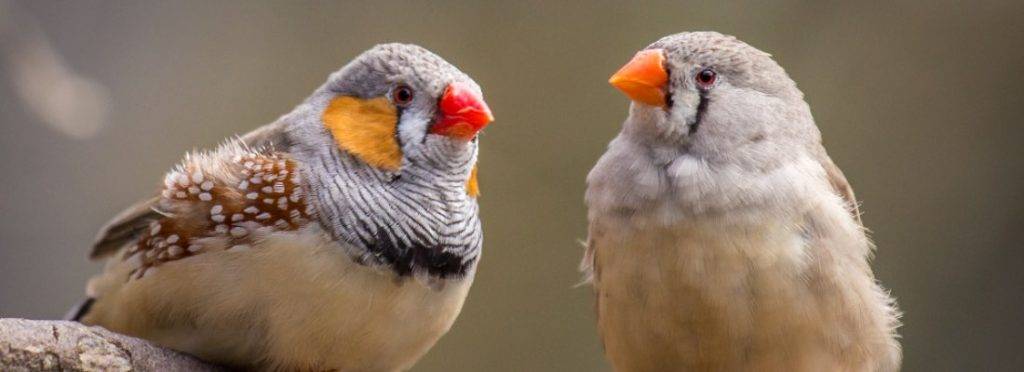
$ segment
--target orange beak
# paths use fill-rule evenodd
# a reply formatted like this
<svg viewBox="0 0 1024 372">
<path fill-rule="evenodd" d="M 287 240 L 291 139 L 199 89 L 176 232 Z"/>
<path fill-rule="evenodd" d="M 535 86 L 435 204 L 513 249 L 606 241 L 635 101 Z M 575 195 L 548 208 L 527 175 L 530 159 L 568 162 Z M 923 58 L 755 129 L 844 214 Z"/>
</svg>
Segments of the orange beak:
<svg viewBox="0 0 1024 372">
<path fill-rule="evenodd" d="M 662 49 L 651 49 L 638 52 L 629 63 L 624 66 L 610 78 L 609 83 L 624 93 L 634 101 L 657 107 L 662 107 L 666 106 L 665 94 L 668 78 L 668 74 L 664 66 L 664 53 Z"/>
<path fill-rule="evenodd" d="M 440 116 L 430 129 L 430 133 L 443 135 L 468 141 L 473 139 L 480 130 L 495 119 L 489 108 L 480 96 L 467 84 L 456 82 L 450 84 L 446 89 L 439 103 Z"/>
</svg>

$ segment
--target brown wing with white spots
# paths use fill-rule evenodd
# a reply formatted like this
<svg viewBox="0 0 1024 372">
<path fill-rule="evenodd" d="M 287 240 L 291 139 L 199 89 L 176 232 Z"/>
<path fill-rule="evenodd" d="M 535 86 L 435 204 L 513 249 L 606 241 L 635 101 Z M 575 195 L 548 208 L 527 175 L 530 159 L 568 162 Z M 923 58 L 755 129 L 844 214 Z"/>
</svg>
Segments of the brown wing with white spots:
<svg viewBox="0 0 1024 372">
<path fill-rule="evenodd" d="M 139 202 L 123 211 L 108 222 L 97 234 L 89 258 L 94 259 L 100 259 L 116 252 L 130 242 L 138 237 L 149 227 L 152 222 L 160 219 L 165 213 L 157 209 L 158 198 L 152 198 Z M 239 141 L 252 148 L 284 149 L 289 144 L 284 131 L 285 124 L 282 120 L 261 127 L 241 137 Z"/>
<path fill-rule="evenodd" d="M 153 218 L 135 240 L 127 245 L 120 259 L 128 261 L 132 269 L 130 278 L 140 278 L 161 264 L 218 249 L 240 250 L 250 248 L 252 236 L 277 231 L 295 230 L 307 223 L 314 211 L 305 201 L 302 180 L 295 161 L 285 153 L 252 151 L 240 148 L 228 157 L 223 149 L 215 154 L 190 156 L 182 166 L 166 175 L 164 190 L 153 206 L 161 212 L 159 218 Z"/>
</svg>

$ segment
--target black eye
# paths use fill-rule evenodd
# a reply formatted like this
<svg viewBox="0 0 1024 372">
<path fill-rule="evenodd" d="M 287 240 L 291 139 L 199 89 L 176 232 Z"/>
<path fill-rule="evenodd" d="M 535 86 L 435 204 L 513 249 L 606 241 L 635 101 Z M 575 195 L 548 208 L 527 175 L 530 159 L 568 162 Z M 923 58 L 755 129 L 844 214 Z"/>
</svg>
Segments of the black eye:
<svg viewBox="0 0 1024 372">
<path fill-rule="evenodd" d="M 708 68 L 698 72 L 695 78 L 696 82 L 699 87 L 703 89 L 707 89 L 711 87 L 715 82 L 717 78 L 717 74 L 713 69 Z"/>
<path fill-rule="evenodd" d="M 405 85 L 400 85 L 393 89 L 392 94 L 392 98 L 393 102 L 397 105 L 403 106 L 408 104 L 412 102 L 414 96 L 413 91 L 411 88 Z"/>
</svg>

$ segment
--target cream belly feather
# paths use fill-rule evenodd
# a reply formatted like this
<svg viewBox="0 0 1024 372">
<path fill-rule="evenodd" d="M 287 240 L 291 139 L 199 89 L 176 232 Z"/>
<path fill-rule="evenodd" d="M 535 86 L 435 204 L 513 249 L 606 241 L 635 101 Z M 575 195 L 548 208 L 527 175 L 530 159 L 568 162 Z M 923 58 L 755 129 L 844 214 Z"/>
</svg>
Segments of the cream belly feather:
<svg viewBox="0 0 1024 372">
<path fill-rule="evenodd" d="M 249 249 L 217 249 L 217 238 L 208 238 L 201 242 L 209 252 L 160 265 L 157 271 L 140 279 L 128 280 L 131 268 L 127 261 L 113 259 L 105 272 L 91 281 L 88 291 L 97 301 L 82 322 L 101 325 L 111 330 L 148 339 L 165 346 L 190 353 L 211 361 L 234 365 L 253 365 L 268 369 L 293 369 L 357 371 L 387 371 L 408 369 L 449 329 L 460 311 L 473 276 L 431 287 L 409 277 L 400 279 L 390 271 L 356 264 L 315 223 L 295 231 L 269 233 Z"/>
<path fill-rule="evenodd" d="M 900 351 L 891 340 L 888 308 L 865 307 L 864 303 L 888 303 L 887 297 L 877 286 L 859 253 L 823 249 L 814 229 L 843 228 L 852 232 L 849 218 L 827 219 L 844 213 L 838 203 L 826 203 L 807 213 L 818 217 L 776 221 L 770 224 L 711 224 L 609 231 L 599 237 L 603 240 L 595 253 L 595 287 L 598 298 L 599 326 L 609 359 L 618 371 L 889 371 L 897 369 Z M 853 236 L 832 236 L 828 238 L 863 246 L 867 245 Z"/>
</svg>

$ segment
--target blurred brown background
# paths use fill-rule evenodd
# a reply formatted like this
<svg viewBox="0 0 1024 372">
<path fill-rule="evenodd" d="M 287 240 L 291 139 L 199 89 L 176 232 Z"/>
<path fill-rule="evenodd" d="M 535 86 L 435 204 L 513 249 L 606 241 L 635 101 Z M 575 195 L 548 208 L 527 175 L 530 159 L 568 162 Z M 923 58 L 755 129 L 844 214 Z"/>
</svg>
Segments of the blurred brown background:
<svg viewBox="0 0 1024 372">
<path fill-rule="evenodd" d="M 1011 371 L 1024 369 L 1024 273 L 1024 255 L 1019 237 L 1024 211 L 1024 1 L 858 3 L 802 1 L 698 4 L 678 2 L 631 4 L 615 2 L 563 4 L 536 1 L 487 4 L 469 1 L 436 4 L 379 2 L 367 4 L 225 1 L 164 2 L 0 1 L 0 317 L 56 318 L 82 296 L 83 282 L 101 267 L 85 258 L 93 233 L 122 207 L 156 190 L 162 175 L 187 149 L 212 147 L 223 138 L 252 129 L 288 111 L 341 65 L 376 42 L 403 41 L 425 45 L 479 81 L 498 120 L 486 131 L 481 154 L 482 210 L 486 239 L 485 252 L 474 289 L 456 326 L 414 370 L 421 371 L 607 371 L 596 334 L 589 289 L 576 288 L 579 240 L 585 236 L 584 177 L 626 115 L 627 100 L 606 84 L 607 77 L 641 48 L 661 36 L 685 30 L 715 30 L 734 35 L 774 55 L 804 90 L 832 155 L 853 182 L 878 248 L 874 268 L 906 313 L 903 334 L 906 371 Z"/>
</svg>

